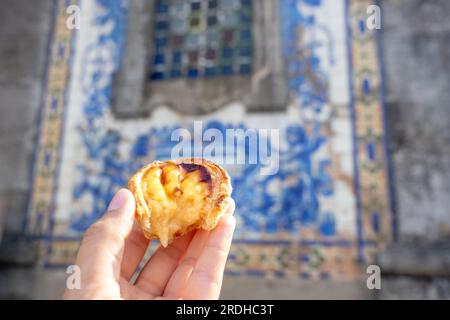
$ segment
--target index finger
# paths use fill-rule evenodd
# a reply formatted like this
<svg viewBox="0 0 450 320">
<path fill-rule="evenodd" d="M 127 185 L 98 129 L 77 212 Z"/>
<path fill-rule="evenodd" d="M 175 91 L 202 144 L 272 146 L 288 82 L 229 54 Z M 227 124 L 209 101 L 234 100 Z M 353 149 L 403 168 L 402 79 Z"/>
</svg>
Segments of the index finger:
<svg viewBox="0 0 450 320">
<path fill-rule="evenodd" d="M 121 189 L 116 194 L 113 199 L 107 212 L 96 222 L 89 227 L 84 236 L 77 256 L 77 264 L 82 268 L 84 276 L 90 280 L 97 278 L 102 278 L 119 279 L 121 264 L 125 240 L 130 233 L 134 222 L 134 215 L 135 205 L 134 198 L 130 191 L 126 189 Z M 118 203 L 116 208 L 115 202 Z"/>
<path fill-rule="evenodd" d="M 215 229 L 212 230 L 187 283 L 184 295 L 184 299 L 218 299 L 220 292 L 224 270 L 231 244 L 232 238 L 236 223 L 234 216 L 225 213 L 222 217 Z"/>
</svg>

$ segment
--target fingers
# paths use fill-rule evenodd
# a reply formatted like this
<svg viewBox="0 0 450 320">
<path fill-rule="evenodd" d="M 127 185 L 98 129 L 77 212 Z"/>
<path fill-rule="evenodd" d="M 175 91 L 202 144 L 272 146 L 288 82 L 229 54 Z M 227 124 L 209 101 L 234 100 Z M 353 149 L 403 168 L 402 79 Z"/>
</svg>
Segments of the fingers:
<svg viewBox="0 0 450 320">
<path fill-rule="evenodd" d="M 81 269 L 82 279 L 88 282 L 98 282 L 98 280 L 111 279 L 119 280 L 122 259 L 126 237 L 130 234 L 134 221 L 135 205 L 134 198 L 130 191 L 126 189 L 121 189 L 116 194 L 112 200 L 107 211 L 99 220 L 89 227 L 84 236 L 77 257 L 77 264 Z"/>
<path fill-rule="evenodd" d="M 235 228 L 236 222 L 235 218 L 231 215 L 224 215 L 214 230 L 212 230 L 198 259 L 187 282 L 186 288 L 183 293 L 183 299 L 218 299 L 222 283 L 223 274 L 232 239 L 233 233 Z"/>
<path fill-rule="evenodd" d="M 134 222 L 132 229 L 125 241 L 125 247 L 122 261 L 121 272 L 121 276 L 127 281 L 129 281 L 139 265 L 148 247 L 150 240 L 145 237 L 142 231 L 137 222 Z"/>
<path fill-rule="evenodd" d="M 194 236 L 187 250 L 185 255 L 168 282 L 163 296 L 174 299 L 182 298 L 184 290 L 201 253 L 210 236 L 211 232 L 210 231 L 198 230 Z M 231 215 L 234 213 L 235 205 L 234 201 L 230 199 L 226 213 Z"/>
<path fill-rule="evenodd" d="M 226 213 L 232 215 L 234 215 L 235 207 L 235 203 L 233 199 L 231 197 L 228 202 L 227 210 Z"/>
<path fill-rule="evenodd" d="M 164 292 L 167 282 L 184 254 L 195 232 L 191 232 L 176 239 L 165 248 L 160 246 L 153 255 L 143 269 L 136 282 L 136 285 L 142 288 L 154 296 L 160 296 Z"/>
<path fill-rule="evenodd" d="M 178 265 L 169 280 L 166 287 L 163 295 L 168 298 L 175 299 L 182 298 L 184 289 L 195 266 L 199 256 L 210 234 L 210 231 L 201 230 L 197 230 L 187 250 L 185 255 L 182 260 Z"/>
</svg>

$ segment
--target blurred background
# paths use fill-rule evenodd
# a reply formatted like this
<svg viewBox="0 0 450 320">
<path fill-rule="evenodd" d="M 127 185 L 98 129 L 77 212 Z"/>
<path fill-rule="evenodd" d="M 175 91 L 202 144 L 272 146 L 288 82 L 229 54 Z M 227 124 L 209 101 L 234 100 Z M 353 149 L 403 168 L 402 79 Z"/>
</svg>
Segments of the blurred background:
<svg viewBox="0 0 450 320">
<path fill-rule="evenodd" d="M 450 59 L 450 2 L 446 0 L 146 0 L 40 0 L 0 0 L 0 299 L 59 299 L 65 287 L 66 267 L 72 263 L 83 233 L 104 211 L 109 200 L 138 167 L 155 159 L 169 159 L 175 144 L 170 135 L 179 127 L 194 131 L 194 121 L 201 121 L 202 129 L 277 129 L 281 140 L 269 142 L 279 156 L 279 172 L 269 176 L 260 175 L 261 163 L 240 165 L 224 164 L 232 177 L 238 225 L 224 280 L 222 299 L 450 299 Z M 381 289 L 372 289 L 367 284 L 370 264 L 381 268 Z M 219 150 L 224 154 L 234 156 L 237 150 Z M 248 157 L 247 146 L 236 144 Z"/>
</svg>

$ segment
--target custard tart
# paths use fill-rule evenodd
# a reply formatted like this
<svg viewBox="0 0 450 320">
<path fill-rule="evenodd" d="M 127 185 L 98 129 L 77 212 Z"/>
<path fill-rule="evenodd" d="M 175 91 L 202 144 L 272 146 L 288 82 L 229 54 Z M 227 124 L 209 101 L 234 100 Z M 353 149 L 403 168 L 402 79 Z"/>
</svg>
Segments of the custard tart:
<svg viewBox="0 0 450 320">
<path fill-rule="evenodd" d="M 128 187 L 134 195 L 136 202 L 136 217 L 146 237 L 150 239 L 159 239 L 161 245 L 165 247 L 176 237 L 181 236 L 195 229 L 212 230 L 216 225 L 221 217 L 228 209 L 232 189 L 229 176 L 222 167 L 209 160 L 197 158 L 186 158 L 177 160 L 155 161 L 143 167 L 129 179 Z"/>
</svg>

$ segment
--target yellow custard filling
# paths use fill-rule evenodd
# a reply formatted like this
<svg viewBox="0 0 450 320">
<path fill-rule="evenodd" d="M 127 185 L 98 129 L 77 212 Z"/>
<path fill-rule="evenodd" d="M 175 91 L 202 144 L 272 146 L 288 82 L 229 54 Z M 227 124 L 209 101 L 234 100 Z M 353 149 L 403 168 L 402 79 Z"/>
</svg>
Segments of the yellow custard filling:
<svg viewBox="0 0 450 320">
<path fill-rule="evenodd" d="M 146 203 L 151 213 L 144 223 L 147 229 L 151 229 L 152 233 L 157 236 L 164 247 L 168 245 L 173 237 L 183 234 L 197 227 L 200 227 L 207 214 L 212 208 L 213 203 L 210 198 L 212 185 L 211 177 L 207 171 L 201 165 L 165 163 L 164 165 L 153 167 L 146 171 L 142 177 L 141 183 L 143 195 Z"/>
</svg>

